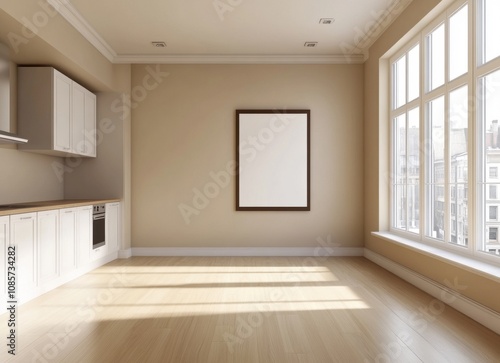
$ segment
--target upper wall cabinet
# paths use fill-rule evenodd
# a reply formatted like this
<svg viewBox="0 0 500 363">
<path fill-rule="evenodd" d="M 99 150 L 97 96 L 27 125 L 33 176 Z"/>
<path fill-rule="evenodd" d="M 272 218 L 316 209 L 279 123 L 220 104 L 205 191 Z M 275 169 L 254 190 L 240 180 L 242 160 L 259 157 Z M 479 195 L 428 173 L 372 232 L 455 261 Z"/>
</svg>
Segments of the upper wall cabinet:
<svg viewBox="0 0 500 363">
<path fill-rule="evenodd" d="M 29 139 L 27 144 L 18 145 L 19 149 L 29 151 L 59 156 L 79 156 L 96 157 L 96 151 L 96 96 L 86 89 L 52 67 L 19 67 L 18 72 L 18 133 Z"/>
</svg>

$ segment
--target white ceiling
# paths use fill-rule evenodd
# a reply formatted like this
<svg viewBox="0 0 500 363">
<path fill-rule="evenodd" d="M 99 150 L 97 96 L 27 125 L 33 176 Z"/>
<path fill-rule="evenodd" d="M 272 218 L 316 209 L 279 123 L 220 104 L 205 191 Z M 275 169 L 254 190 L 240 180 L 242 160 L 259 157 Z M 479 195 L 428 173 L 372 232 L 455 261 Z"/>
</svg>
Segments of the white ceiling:
<svg viewBox="0 0 500 363">
<path fill-rule="evenodd" d="M 192 63 L 334 63 L 361 62 L 366 58 L 367 49 L 412 0 L 142 0 L 49 0 L 69 22 L 112 62 L 119 63 L 175 62 Z M 151 45 L 151 41 L 165 41 L 167 48 L 156 48 Z M 333 25 L 320 24 L 320 18 L 335 18 Z M 304 48 L 304 42 L 319 42 L 315 48 Z"/>
</svg>

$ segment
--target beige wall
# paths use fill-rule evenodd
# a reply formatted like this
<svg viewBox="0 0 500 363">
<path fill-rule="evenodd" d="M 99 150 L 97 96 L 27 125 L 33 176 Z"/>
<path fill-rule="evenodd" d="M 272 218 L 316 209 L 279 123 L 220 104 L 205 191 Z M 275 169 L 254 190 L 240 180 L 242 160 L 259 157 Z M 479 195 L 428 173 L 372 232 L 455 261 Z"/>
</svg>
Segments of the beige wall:
<svg viewBox="0 0 500 363">
<path fill-rule="evenodd" d="M 331 235 L 333 242 L 346 246 L 362 246 L 363 204 L 363 131 L 362 126 L 363 104 L 363 65 L 162 65 L 161 70 L 169 73 L 162 83 L 150 91 L 132 112 L 132 247 L 317 247 L 316 237 Z M 201 190 L 211 180 L 210 173 L 224 170 L 228 162 L 235 159 L 235 110 L 245 108 L 294 108 L 311 110 L 311 212 L 235 212 L 235 184 L 233 179 L 199 214 L 192 217 L 187 225 L 179 210 L 179 204 L 193 205 L 194 187 Z M 132 71 L 133 98 L 142 95 L 138 90 L 148 73 L 144 65 L 134 65 Z"/>
<path fill-rule="evenodd" d="M 52 167 L 54 162 L 57 162 L 59 158 L 18 151 L 9 147 L 0 146 L 0 204 L 5 204 L 26 202 L 63 199 L 63 182 L 58 179 L 57 174 Z"/>
<path fill-rule="evenodd" d="M 60 158 L 18 151 L 16 145 L 12 144 L 0 144 L 0 204 L 4 204 L 63 199 L 64 187 L 63 182 L 54 170 L 53 166 L 61 162 Z M 10 104 L 11 132 L 16 132 L 17 106 L 17 65 L 11 62 L 10 81 L 11 93 Z"/>
<path fill-rule="evenodd" d="M 442 284 L 446 281 L 458 281 L 460 285 L 465 286 L 465 290 L 456 289 L 461 293 L 495 310 L 500 312 L 500 301 L 496 295 L 490 292 L 499 290 L 500 284 L 491 280 L 470 272 L 386 241 L 371 235 L 371 231 L 387 230 L 389 225 L 388 220 L 389 211 L 388 206 L 389 188 L 387 175 L 389 175 L 389 135 L 387 107 L 388 103 L 387 95 L 388 83 L 388 63 L 386 59 L 381 59 L 402 38 L 407 38 L 416 34 L 426 21 L 448 5 L 451 1 L 426 0 L 428 1 L 414 1 L 383 35 L 370 49 L 370 57 L 364 66 L 365 76 L 364 154 L 365 192 L 365 246 L 370 249 L 390 259 Z"/>
</svg>

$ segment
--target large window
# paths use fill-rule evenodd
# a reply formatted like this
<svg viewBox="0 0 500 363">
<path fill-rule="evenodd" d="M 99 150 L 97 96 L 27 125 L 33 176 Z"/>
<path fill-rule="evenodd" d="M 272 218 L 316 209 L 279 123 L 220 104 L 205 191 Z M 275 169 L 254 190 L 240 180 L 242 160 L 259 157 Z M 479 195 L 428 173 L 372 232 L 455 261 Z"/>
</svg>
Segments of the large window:
<svg viewBox="0 0 500 363">
<path fill-rule="evenodd" d="M 498 235 L 500 224 L 498 213 L 500 202 L 497 192 L 500 182 L 499 174 L 500 160 L 500 40 L 500 0 L 462 0 L 455 3 L 436 19 L 416 38 L 407 43 L 391 60 L 391 127 L 392 137 L 391 230 L 421 242 L 474 255 L 499 262 L 500 247 Z"/>
</svg>

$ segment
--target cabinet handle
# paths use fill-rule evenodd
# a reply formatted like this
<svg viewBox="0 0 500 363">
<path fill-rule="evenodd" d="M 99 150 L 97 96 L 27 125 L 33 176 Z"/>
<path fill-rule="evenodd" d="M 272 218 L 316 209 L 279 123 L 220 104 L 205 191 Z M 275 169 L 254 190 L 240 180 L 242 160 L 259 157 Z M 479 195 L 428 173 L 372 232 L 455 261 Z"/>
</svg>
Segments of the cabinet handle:
<svg viewBox="0 0 500 363">
<path fill-rule="evenodd" d="M 34 217 L 22 217 L 19 219 L 24 220 L 30 220 Z"/>
<path fill-rule="evenodd" d="M 66 214 L 73 213 L 73 211 L 65 211 L 64 213 Z"/>
</svg>

